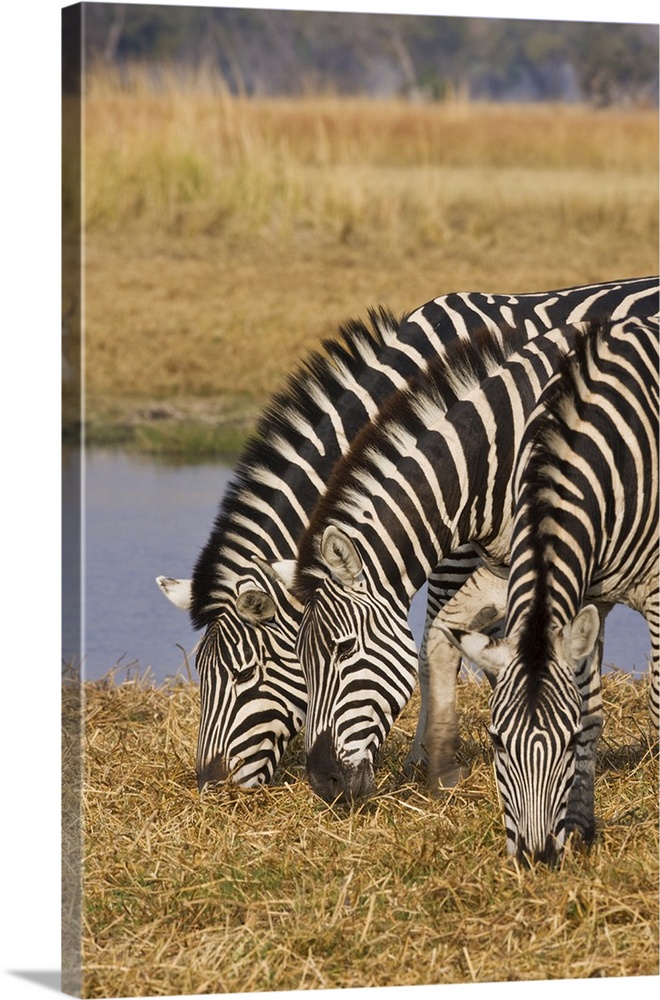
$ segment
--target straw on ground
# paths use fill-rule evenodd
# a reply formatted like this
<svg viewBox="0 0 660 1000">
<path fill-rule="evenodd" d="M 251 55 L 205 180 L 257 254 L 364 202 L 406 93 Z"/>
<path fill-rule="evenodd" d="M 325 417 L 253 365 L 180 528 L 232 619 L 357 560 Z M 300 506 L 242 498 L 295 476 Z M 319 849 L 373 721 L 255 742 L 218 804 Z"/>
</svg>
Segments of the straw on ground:
<svg viewBox="0 0 660 1000">
<path fill-rule="evenodd" d="M 300 741 L 288 751 L 276 785 L 255 791 L 216 787 L 198 796 L 193 769 L 198 689 L 191 681 L 179 679 L 157 688 L 147 680 L 86 683 L 84 814 L 84 924 L 85 996 L 212 992 L 658 974 L 658 767 L 647 743 L 646 686 L 617 671 L 605 678 L 606 727 L 599 754 L 597 788 L 598 842 L 588 855 L 568 850 L 561 871 L 524 871 L 506 857 L 486 731 L 488 690 L 471 678 L 459 687 L 465 760 L 472 772 L 457 790 L 430 800 L 421 785 L 404 781 L 401 769 L 414 727 L 416 698 L 397 723 L 382 755 L 378 798 L 359 811 L 336 813 L 314 796 L 305 780 Z"/>
</svg>

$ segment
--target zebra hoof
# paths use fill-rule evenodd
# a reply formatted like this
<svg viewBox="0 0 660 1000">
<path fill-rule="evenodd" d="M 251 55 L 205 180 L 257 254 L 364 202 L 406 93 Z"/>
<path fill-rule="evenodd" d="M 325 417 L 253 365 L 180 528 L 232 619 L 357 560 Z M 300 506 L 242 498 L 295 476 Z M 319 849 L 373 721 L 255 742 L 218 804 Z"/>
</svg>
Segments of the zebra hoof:
<svg viewBox="0 0 660 1000">
<path fill-rule="evenodd" d="M 577 819 L 568 818 L 566 824 L 566 834 L 567 840 L 570 838 L 572 849 L 582 852 L 586 852 L 592 845 L 596 837 L 596 831 L 595 822 L 591 822 L 585 823 Z"/>
<path fill-rule="evenodd" d="M 428 763 L 425 759 L 406 759 L 402 767 L 402 773 L 404 778 L 408 781 L 415 781 L 424 782 L 426 779 Z"/>
<path fill-rule="evenodd" d="M 438 796 L 444 791 L 449 791 L 455 787 L 470 774 L 470 768 L 462 765 L 458 765 L 446 769 L 441 773 L 429 774 L 427 778 L 427 789 L 432 796 Z"/>
</svg>

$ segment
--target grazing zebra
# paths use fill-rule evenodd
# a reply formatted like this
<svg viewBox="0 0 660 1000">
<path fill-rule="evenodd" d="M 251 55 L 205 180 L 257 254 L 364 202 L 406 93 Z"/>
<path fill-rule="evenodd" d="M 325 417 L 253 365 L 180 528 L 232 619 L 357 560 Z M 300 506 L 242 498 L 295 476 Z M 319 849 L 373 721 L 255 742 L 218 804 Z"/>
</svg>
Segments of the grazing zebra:
<svg viewBox="0 0 660 1000">
<path fill-rule="evenodd" d="M 596 747 L 603 723 L 599 665 L 602 620 L 613 603 L 624 603 L 646 616 L 652 640 L 650 716 L 657 735 L 658 722 L 659 656 L 658 420 L 658 318 L 644 322 L 631 319 L 615 324 L 593 324 L 577 343 L 543 393 L 526 429 L 517 465 L 505 637 L 491 640 L 479 632 L 447 632 L 463 653 L 478 664 L 498 672 L 490 703 L 496 774 L 504 810 L 508 852 L 526 860 L 556 861 L 571 829 L 589 843 L 594 837 L 594 780 Z"/>
<path fill-rule="evenodd" d="M 475 541 L 497 562 L 507 558 L 512 515 L 511 480 L 514 460 L 526 421 L 542 390 L 575 337 L 575 327 L 553 330 L 531 341 L 509 339 L 504 347 L 489 331 L 453 348 L 446 361 L 439 360 L 394 396 L 379 418 L 366 427 L 337 467 L 301 541 L 295 575 L 287 581 L 304 608 L 296 647 L 309 693 L 306 729 L 307 770 L 312 787 L 327 801 L 359 799 L 373 790 L 375 756 L 397 715 L 409 699 L 416 681 L 417 655 L 407 620 L 410 602 L 434 566 L 461 545 Z M 504 601 L 488 610 L 491 624 L 503 616 Z M 455 679 L 457 660 L 450 658 L 449 671 Z M 287 566 L 273 566 L 286 581 Z"/>
<path fill-rule="evenodd" d="M 206 630 L 197 647 L 196 664 L 200 680 L 201 713 L 196 762 L 198 784 L 229 778 L 245 787 L 270 781 L 287 743 L 303 726 L 307 703 L 305 683 L 294 647 L 302 609 L 270 571 L 269 562 L 295 559 L 299 541 L 335 464 L 364 425 L 373 419 L 389 395 L 457 339 L 466 339 L 485 324 L 505 339 L 515 325 L 530 338 L 564 322 L 578 323 L 593 316 L 625 315 L 655 311 L 659 287 L 657 276 L 523 295 L 449 294 L 424 305 L 399 324 L 385 311 L 372 315 L 372 329 L 356 321 L 345 326 L 336 341 L 325 344 L 326 355 L 312 354 L 268 405 L 236 468 L 234 479 L 220 505 L 210 536 L 195 565 L 192 582 L 159 576 L 159 587 L 175 603 L 190 610 L 193 627 Z M 474 552 L 467 550 L 449 559 L 429 580 L 428 623 L 478 564 Z M 412 761 L 422 756 L 423 713 L 411 754 Z M 420 656 L 420 684 L 424 690 L 426 670 L 423 646 Z"/>
</svg>

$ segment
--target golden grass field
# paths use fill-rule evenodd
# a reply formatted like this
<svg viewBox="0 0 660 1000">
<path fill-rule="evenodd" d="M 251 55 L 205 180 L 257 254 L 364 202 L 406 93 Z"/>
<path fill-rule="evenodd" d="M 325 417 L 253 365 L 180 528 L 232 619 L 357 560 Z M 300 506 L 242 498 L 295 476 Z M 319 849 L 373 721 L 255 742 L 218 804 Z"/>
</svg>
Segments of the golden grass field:
<svg viewBox="0 0 660 1000">
<path fill-rule="evenodd" d="M 588 855 L 568 850 L 560 870 L 523 870 L 505 856 L 505 836 L 498 808 L 487 731 L 487 686 L 469 678 L 459 685 L 464 761 L 472 773 L 452 792 L 431 800 L 420 783 L 405 783 L 400 771 L 415 728 L 417 695 L 399 719 L 382 752 L 378 797 L 358 811 L 338 813 L 315 796 L 306 781 L 299 739 L 289 748 L 273 785 L 256 791 L 217 787 L 198 795 L 194 773 L 198 692 L 195 684 L 180 678 L 161 688 L 142 681 L 85 683 L 84 864 L 83 996 L 90 997 L 215 993 L 272 990 L 651 975 L 658 975 L 658 758 L 648 751 L 646 685 L 617 672 L 604 678 L 605 728 L 599 752 L 596 793 L 599 839 Z"/>
<path fill-rule="evenodd" d="M 365 317 L 368 307 L 382 303 L 401 314 L 438 295 L 459 289 L 504 292 L 533 291 L 658 272 L 658 109 L 592 109 L 584 107 L 413 103 L 359 99 L 248 100 L 166 79 L 157 94 L 138 73 L 132 89 L 122 90 L 108 74 L 90 76 L 84 118 L 86 407 L 90 438 L 142 424 L 142 447 L 151 447 L 150 428 L 163 435 L 170 417 L 208 427 L 245 427 L 299 357 L 351 317 Z"/>
</svg>

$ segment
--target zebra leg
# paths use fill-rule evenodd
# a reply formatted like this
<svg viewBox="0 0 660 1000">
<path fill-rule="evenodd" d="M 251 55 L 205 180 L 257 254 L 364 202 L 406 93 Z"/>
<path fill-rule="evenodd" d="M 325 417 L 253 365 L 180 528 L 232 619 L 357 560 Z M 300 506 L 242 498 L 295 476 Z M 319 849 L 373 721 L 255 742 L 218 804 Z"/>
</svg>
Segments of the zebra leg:
<svg viewBox="0 0 660 1000">
<path fill-rule="evenodd" d="M 420 692 L 420 709 L 415 733 L 411 747 L 404 762 L 403 771 L 407 778 L 412 778 L 419 769 L 426 770 L 427 760 L 424 744 L 424 734 L 426 729 L 428 710 L 428 700 L 429 678 L 427 652 L 429 625 L 428 609 L 419 656 L 418 681 Z"/>
<path fill-rule="evenodd" d="M 506 606 L 506 580 L 494 574 L 483 565 L 440 611 L 429 631 L 427 650 L 429 666 L 428 714 L 424 741 L 428 759 L 428 787 L 434 791 L 439 784 L 444 787 L 453 787 L 462 775 L 457 760 L 457 751 L 460 743 L 456 707 L 456 682 L 461 662 L 460 655 L 442 630 L 435 626 L 442 624 L 459 629 L 489 630 L 503 619 Z"/>
<path fill-rule="evenodd" d="M 656 752 L 658 748 L 659 717 L 660 711 L 660 598 L 657 579 L 645 603 L 643 611 L 647 621 L 651 638 L 652 656 L 650 671 L 649 706 L 649 714 Z"/>
<path fill-rule="evenodd" d="M 419 667 L 418 680 L 420 691 L 420 710 L 415 734 L 412 745 L 404 763 L 404 773 L 411 778 L 419 768 L 425 770 L 427 765 L 427 756 L 424 742 L 427 725 L 429 694 L 429 666 L 428 647 L 430 631 L 438 612 L 455 595 L 481 564 L 480 557 L 469 543 L 460 547 L 448 557 L 433 571 L 428 580 L 428 592 L 424 631 L 419 654 Z M 456 658 L 454 649 L 448 654 L 460 664 L 460 657 Z"/>
<path fill-rule="evenodd" d="M 600 635 L 593 653 L 584 660 L 576 674 L 576 680 L 582 699 L 581 728 L 577 741 L 575 771 L 568 799 L 566 818 L 566 832 L 575 831 L 587 845 L 593 841 L 595 834 L 595 774 L 597 747 L 603 727 L 603 716 L 601 674 L 605 619 L 611 607 L 600 605 L 598 608 L 601 620 Z"/>
</svg>

